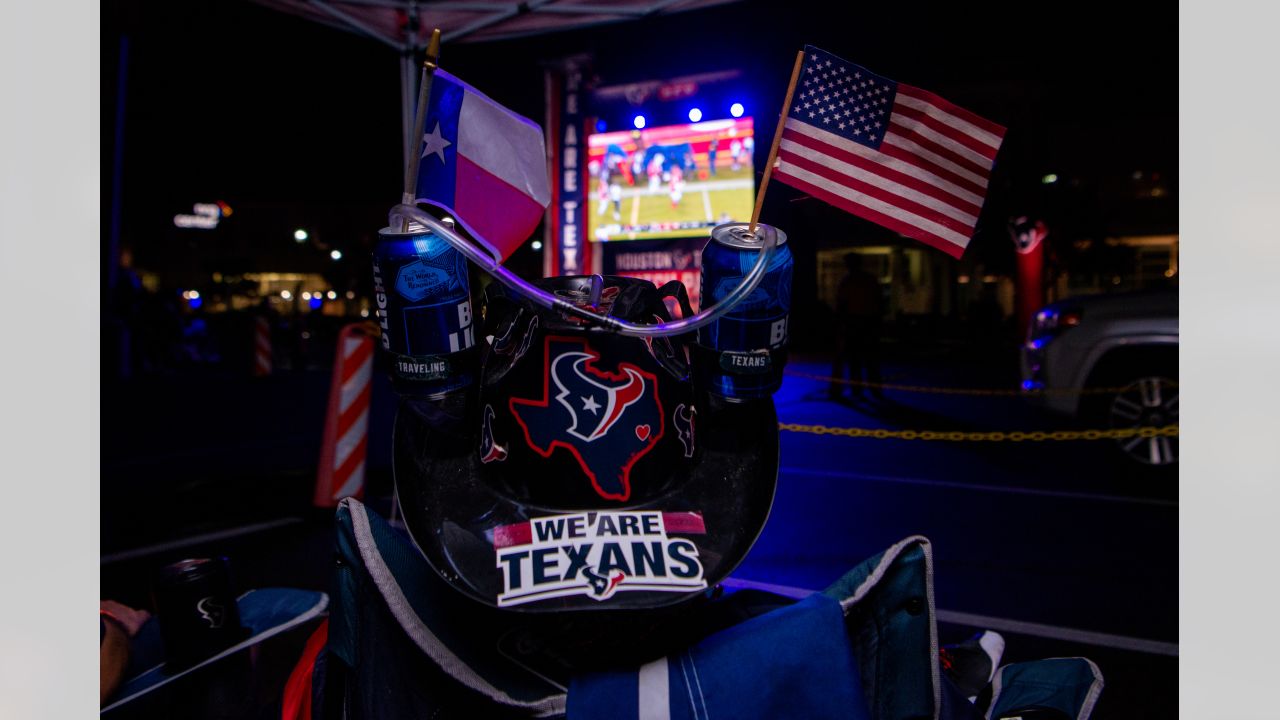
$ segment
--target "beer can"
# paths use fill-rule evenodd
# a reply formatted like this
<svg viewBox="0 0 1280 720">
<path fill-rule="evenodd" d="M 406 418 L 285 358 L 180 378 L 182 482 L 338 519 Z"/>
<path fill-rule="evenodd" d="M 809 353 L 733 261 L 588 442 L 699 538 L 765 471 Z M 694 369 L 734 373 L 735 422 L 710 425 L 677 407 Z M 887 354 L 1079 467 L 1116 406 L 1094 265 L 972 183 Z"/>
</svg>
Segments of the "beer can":
<svg viewBox="0 0 1280 720">
<path fill-rule="evenodd" d="M 248 634 L 242 626 L 229 568 L 225 558 L 199 558 L 180 561 L 161 568 L 154 589 L 154 597 L 166 661 L 171 668 L 186 667 L 208 658 L 244 639 Z"/>
<path fill-rule="evenodd" d="M 444 239 L 419 224 L 410 223 L 407 233 L 391 227 L 380 229 L 372 260 L 377 322 L 381 327 L 381 343 L 394 389 L 403 396 L 436 397 L 471 386 L 475 375 L 475 331 L 466 258 Z"/>
<path fill-rule="evenodd" d="M 755 233 L 750 233 L 748 223 L 727 223 L 715 227 L 701 255 L 701 296 L 705 307 L 714 306 L 738 285 L 754 265 L 767 237 L 776 238 L 775 246 L 765 274 L 756 288 L 727 314 L 698 330 L 698 343 L 702 348 L 697 374 L 708 391 L 732 400 L 768 397 L 780 387 L 785 363 L 794 261 L 783 231 L 765 224 L 757 224 Z"/>
</svg>

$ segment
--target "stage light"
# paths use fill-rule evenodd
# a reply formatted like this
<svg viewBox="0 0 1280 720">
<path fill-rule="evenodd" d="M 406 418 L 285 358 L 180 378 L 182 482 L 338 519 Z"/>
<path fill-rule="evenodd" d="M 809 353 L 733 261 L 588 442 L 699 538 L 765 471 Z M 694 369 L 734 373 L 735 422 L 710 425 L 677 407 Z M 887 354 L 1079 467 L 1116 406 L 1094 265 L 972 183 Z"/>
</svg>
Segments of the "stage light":
<svg viewBox="0 0 1280 720">
<path fill-rule="evenodd" d="M 531 243 L 531 249 L 535 251 L 540 251 L 543 247 L 543 242 L 536 240 Z"/>
<path fill-rule="evenodd" d="M 284 290 L 280 292 L 281 299 L 288 301 L 292 299 L 292 294 L 289 290 Z"/>
<path fill-rule="evenodd" d="M 302 229 L 296 229 L 293 235 L 295 240 L 300 243 L 305 242 L 309 238 L 309 234 L 306 230 Z"/>
<path fill-rule="evenodd" d="M 643 129 L 646 124 L 646 118 L 642 115 L 635 115 L 633 122 L 635 129 Z"/>
<path fill-rule="evenodd" d="M 332 260 L 337 261 L 339 260 L 344 256 L 340 250 L 335 249 L 330 252 L 330 256 Z"/>
<path fill-rule="evenodd" d="M 334 290 L 329 290 L 326 294 L 327 299 L 331 300 L 335 300 L 337 298 L 337 294 Z"/>
<path fill-rule="evenodd" d="M 695 123 L 699 122 L 702 118 L 702 112 L 699 108 L 695 107 L 689 110 L 688 116 L 690 121 Z"/>
<path fill-rule="evenodd" d="M 202 306 L 203 300 L 197 296 L 190 299 L 188 303 L 190 308 L 194 309 L 198 309 Z"/>
<path fill-rule="evenodd" d="M 735 102 L 731 106 L 730 111 L 731 115 L 735 118 L 741 117 L 744 112 L 744 106 L 740 103 Z"/>
<path fill-rule="evenodd" d="M 315 295 L 310 299 L 309 305 L 311 309 L 319 309 L 322 304 L 322 299 L 319 295 Z"/>
<path fill-rule="evenodd" d="M 601 133 L 605 132 L 607 128 L 607 125 L 605 121 L 601 119 L 602 120 L 597 120 L 596 125 L 596 130 Z"/>
<path fill-rule="evenodd" d="M 310 301 L 312 298 L 312 293 L 308 292 L 303 292 L 302 295 L 302 299 L 306 301 Z"/>
</svg>

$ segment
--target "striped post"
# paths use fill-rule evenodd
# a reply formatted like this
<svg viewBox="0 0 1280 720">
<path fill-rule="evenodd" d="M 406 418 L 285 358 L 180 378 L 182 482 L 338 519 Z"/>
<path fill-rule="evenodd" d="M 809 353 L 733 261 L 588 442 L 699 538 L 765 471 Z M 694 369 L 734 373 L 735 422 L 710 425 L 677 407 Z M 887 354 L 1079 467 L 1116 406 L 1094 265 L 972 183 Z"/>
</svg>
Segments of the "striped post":
<svg viewBox="0 0 1280 720">
<path fill-rule="evenodd" d="M 344 496 L 362 497 L 364 486 L 374 349 L 374 342 L 364 322 L 344 326 L 339 336 L 313 502 L 316 507 L 334 508 Z"/>
<path fill-rule="evenodd" d="M 258 316 L 255 323 L 255 356 L 253 370 L 253 377 L 264 377 L 272 374 L 272 349 L 270 327 L 270 320 L 265 316 Z"/>
</svg>

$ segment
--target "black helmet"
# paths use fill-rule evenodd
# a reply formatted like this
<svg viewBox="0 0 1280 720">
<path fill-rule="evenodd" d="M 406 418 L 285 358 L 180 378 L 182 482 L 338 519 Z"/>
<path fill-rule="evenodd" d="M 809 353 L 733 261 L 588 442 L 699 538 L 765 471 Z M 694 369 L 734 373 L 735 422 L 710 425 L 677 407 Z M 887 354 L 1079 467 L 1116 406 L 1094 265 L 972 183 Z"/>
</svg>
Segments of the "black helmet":
<svg viewBox="0 0 1280 720">
<path fill-rule="evenodd" d="M 696 388 L 689 367 L 691 337 L 641 339 L 607 332 L 512 296 L 496 283 L 486 292 L 484 346 L 479 387 L 435 401 L 403 400 L 394 431 L 394 469 L 397 493 L 410 533 L 435 570 L 451 585 L 486 605 L 530 612 L 656 608 L 686 601 L 723 579 L 743 558 L 765 524 L 777 482 L 779 430 L 771 398 L 735 404 Z M 647 281 L 621 277 L 584 276 L 545 279 L 538 285 L 593 311 L 633 322 L 670 320 L 669 303 L 691 315 L 682 285 L 673 281 L 659 289 Z"/>
</svg>

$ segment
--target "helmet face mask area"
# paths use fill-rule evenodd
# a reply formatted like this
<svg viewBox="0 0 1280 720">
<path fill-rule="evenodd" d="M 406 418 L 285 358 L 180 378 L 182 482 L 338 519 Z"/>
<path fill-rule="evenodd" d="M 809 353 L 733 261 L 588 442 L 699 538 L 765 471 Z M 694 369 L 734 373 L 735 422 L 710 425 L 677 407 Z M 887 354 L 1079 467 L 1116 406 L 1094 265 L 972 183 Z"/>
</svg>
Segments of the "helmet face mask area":
<svg viewBox="0 0 1280 720">
<path fill-rule="evenodd" d="M 433 400 L 403 398 L 395 422 L 393 450 L 396 491 L 409 531 L 431 566 L 448 584 L 494 612 L 598 617 L 670 616 L 685 604 L 692 606 L 739 564 L 763 528 L 773 499 L 778 469 L 777 419 L 771 399 L 731 402 L 695 388 L 690 365 L 692 336 L 640 339 L 609 333 L 509 296 L 495 283 L 486 294 L 480 382 L 472 388 Z M 675 282 L 658 289 L 647 281 L 618 277 L 561 277 L 539 281 L 541 287 L 598 312 L 634 322 L 669 321 L 667 302 L 674 300 L 688 313 L 686 297 Z"/>
</svg>

